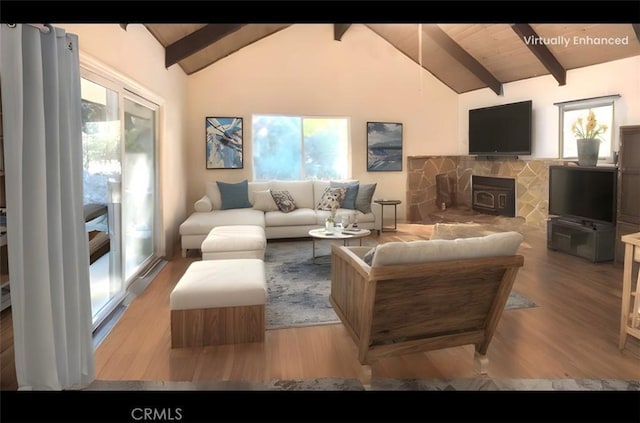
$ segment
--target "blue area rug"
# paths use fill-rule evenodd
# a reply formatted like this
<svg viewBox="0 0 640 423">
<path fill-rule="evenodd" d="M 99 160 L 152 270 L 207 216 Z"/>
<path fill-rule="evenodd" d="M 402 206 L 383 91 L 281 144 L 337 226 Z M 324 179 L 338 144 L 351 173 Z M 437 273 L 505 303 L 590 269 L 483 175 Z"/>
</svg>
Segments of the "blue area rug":
<svg viewBox="0 0 640 423">
<path fill-rule="evenodd" d="M 329 301 L 331 264 L 328 256 L 333 241 L 316 241 L 316 260 L 312 255 L 312 240 L 282 241 L 269 240 L 265 254 L 265 262 L 268 290 L 268 298 L 266 306 L 266 328 L 270 329 L 340 323 L 339 319 L 333 310 Z M 524 296 L 512 291 L 504 310 L 533 307 L 537 305 Z M 361 241 L 364 246 L 373 246 L 377 243 L 372 238 L 366 238 Z"/>
</svg>

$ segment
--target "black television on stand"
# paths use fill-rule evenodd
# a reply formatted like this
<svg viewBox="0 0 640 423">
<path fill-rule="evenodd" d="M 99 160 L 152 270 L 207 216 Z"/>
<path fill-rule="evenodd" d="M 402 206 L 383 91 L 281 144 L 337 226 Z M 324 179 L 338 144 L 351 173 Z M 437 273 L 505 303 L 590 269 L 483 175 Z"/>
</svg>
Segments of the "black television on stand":
<svg viewBox="0 0 640 423">
<path fill-rule="evenodd" d="M 511 157 L 516 159 L 520 155 L 531 155 L 532 151 L 532 100 L 518 102 L 469 110 L 468 134 L 469 138 L 469 154 L 478 156 L 486 159 Z"/>
<path fill-rule="evenodd" d="M 617 167 L 588 167 L 553 165 L 549 167 L 549 215 L 554 215 L 578 223 L 587 225 L 598 224 L 616 224 Z"/>
<path fill-rule="evenodd" d="M 594 262 L 610 261 L 614 259 L 617 187 L 617 168 L 612 166 L 591 167 L 552 165 L 549 169 L 549 191 L 547 235 L 547 248 L 589 259 Z"/>
</svg>

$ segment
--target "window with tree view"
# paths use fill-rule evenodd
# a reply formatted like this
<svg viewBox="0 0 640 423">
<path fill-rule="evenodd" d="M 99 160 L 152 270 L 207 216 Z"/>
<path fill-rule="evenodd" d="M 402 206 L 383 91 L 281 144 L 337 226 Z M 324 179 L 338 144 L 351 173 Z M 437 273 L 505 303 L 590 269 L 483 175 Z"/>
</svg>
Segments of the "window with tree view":
<svg viewBox="0 0 640 423">
<path fill-rule="evenodd" d="M 344 179 L 348 176 L 349 150 L 349 123 L 347 118 L 308 117 L 273 115 L 254 115 L 252 121 L 252 141 L 254 180 Z"/>
</svg>

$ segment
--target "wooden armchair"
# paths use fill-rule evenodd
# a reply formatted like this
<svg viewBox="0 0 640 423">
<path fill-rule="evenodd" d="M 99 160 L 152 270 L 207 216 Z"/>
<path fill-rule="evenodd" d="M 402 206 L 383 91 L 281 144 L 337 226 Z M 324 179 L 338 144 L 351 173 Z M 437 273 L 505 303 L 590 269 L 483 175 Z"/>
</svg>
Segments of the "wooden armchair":
<svg viewBox="0 0 640 423">
<path fill-rule="evenodd" d="M 490 246 L 493 238 L 506 239 L 504 234 L 494 234 L 479 238 L 470 238 L 471 246 L 464 246 L 465 240 L 439 240 L 381 244 L 377 246 L 371 267 L 362 259 L 371 247 L 358 247 L 332 246 L 332 276 L 330 301 L 336 313 L 357 345 L 359 362 L 365 366 L 365 385 L 370 383 L 372 363 L 386 356 L 406 354 L 471 344 L 475 345 L 475 370 L 486 375 L 488 363 L 486 353 L 518 272 L 524 261 L 523 256 L 514 254 L 523 238 L 519 233 L 511 232 L 509 244 L 499 255 L 454 259 L 456 247 L 472 256 L 494 254 L 495 248 L 480 248 L 484 238 Z M 430 262 L 407 263 L 420 257 L 419 248 L 428 248 L 424 253 Z M 403 244 L 410 248 L 402 261 Z M 399 264 L 388 264 L 395 256 L 399 258 Z M 384 248 L 386 258 L 375 258 Z M 436 243 L 431 245 L 424 244 L 416 247 L 415 243 Z M 438 259 L 439 254 L 447 260 Z"/>
</svg>

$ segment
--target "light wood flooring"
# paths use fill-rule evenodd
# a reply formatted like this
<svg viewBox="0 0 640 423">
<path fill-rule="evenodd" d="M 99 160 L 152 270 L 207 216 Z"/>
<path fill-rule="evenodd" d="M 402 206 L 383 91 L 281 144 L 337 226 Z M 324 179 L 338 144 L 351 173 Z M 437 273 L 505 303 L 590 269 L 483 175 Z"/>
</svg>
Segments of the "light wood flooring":
<svg viewBox="0 0 640 423">
<path fill-rule="evenodd" d="M 546 246 L 546 233 L 543 229 L 527 232 L 519 252 L 525 256 L 524 267 L 520 270 L 513 289 L 537 303 L 535 308 L 507 310 L 503 314 L 488 352 L 490 376 L 494 378 L 568 378 L 640 380 L 640 343 L 634 339 L 629 340 L 624 350 L 618 350 L 621 299 L 622 267 L 609 263 L 594 264 L 584 259 L 548 250 Z M 97 380 L 187 381 L 196 382 L 226 380 L 249 381 L 267 381 L 279 379 L 341 378 L 361 378 L 363 371 L 357 360 L 355 345 L 341 324 L 268 330 L 262 343 L 174 349 L 170 348 L 169 295 L 188 265 L 199 257 L 182 258 L 178 255 L 169 262 L 144 292 L 131 303 L 122 317 L 96 351 L 95 358 Z M 373 378 L 460 378 L 477 377 L 473 370 L 473 347 L 466 346 L 383 359 L 372 366 Z M 383 232 L 376 240 L 381 242 L 429 239 L 432 226 L 399 223 L 397 232 Z M 16 389 L 11 385 L 12 347 L 5 345 L 10 327 L 10 313 L 1 315 L 2 357 L 2 389 Z M 301 248 L 311 248 L 311 241 L 301 241 Z"/>
</svg>

